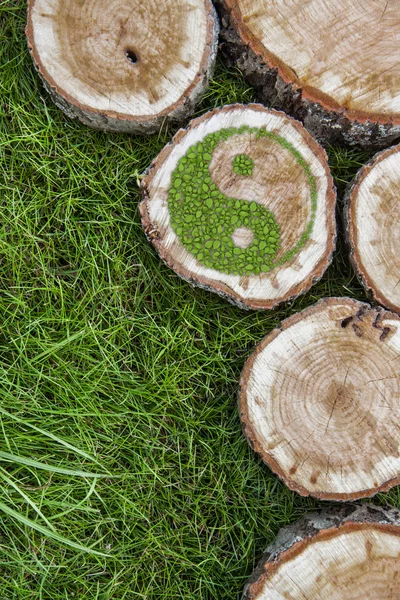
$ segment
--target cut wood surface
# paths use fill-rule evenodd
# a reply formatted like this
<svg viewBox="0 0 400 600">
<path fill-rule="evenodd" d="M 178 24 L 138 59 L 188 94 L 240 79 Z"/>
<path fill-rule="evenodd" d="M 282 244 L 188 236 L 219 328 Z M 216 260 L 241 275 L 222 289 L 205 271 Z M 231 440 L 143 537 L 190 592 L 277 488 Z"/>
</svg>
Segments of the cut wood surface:
<svg viewBox="0 0 400 600">
<path fill-rule="evenodd" d="M 397 508 L 383 508 L 365 504 L 361 506 L 347 505 L 311 514 L 280 532 L 275 543 L 268 548 L 244 591 L 243 600 L 398 600 L 400 596 L 400 516 Z"/>
<path fill-rule="evenodd" d="M 85 2 L 81 0 L 28 0 L 28 19 L 27 30 L 28 44 L 37 68 L 56 104 L 72 117 L 77 117 L 87 125 L 101 129 L 141 133 L 153 133 L 167 120 L 181 122 L 190 116 L 199 97 L 207 85 L 216 57 L 219 25 L 211 0 L 92 0 Z"/>
<path fill-rule="evenodd" d="M 328 298 L 288 319 L 261 342 L 245 365 L 240 382 L 240 409 L 244 432 L 253 448 L 290 488 L 304 495 L 311 495 L 322 499 L 345 500 L 367 497 L 389 489 L 400 482 L 400 386 L 399 358 L 400 354 L 400 316 L 347 298 Z"/>
<path fill-rule="evenodd" d="M 221 12 L 223 49 L 231 62 L 237 65 L 261 94 L 260 99 L 301 119 L 305 125 L 319 140 L 334 143 L 343 142 L 373 147 L 386 147 L 400 136 L 400 63 L 398 59 L 398 45 L 400 38 L 400 19 L 397 2 L 390 0 L 366 0 L 361 3 L 350 0 L 327 1 L 279 0 L 215 0 Z"/>
<path fill-rule="evenodd" d="M 347 208 L 346 225 L 351 252 L 351 260 L 358 275 L 364 285 L 377 301 L 394 311 L 400 312 L 400 223 L 399 219 L 400 201 L 400 145 L 379 153 L 368 165 L 362 169 L 349 189 L 346 200 Z"/>
<path fill-rule="evenodd" d="M 165 262 L 187 281 L 214 291 L 245 308 L 270 308 L 307 290 L 324 272 L 331 259 L 335 241 L 335 191 L 324 151 L 300 124 L 282 113 L 270 111 L 259 105 L 234 105 L 212 111 L 193 121 L 187 130 L 181 130 L 155 160 L 142 181 L 143 200 L 140 206 L 144 230 Z"/>
</svg>

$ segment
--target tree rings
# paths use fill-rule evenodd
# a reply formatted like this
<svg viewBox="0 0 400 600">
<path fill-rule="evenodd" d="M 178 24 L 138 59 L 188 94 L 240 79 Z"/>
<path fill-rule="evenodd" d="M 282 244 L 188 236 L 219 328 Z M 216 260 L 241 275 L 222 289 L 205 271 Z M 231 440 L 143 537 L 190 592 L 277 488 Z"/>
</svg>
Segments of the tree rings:
<svg viewBox="0 0 400 600">
<path fill-rule="evenodd" d="M 394 142 L 400 135 L 400 64 L 397 57 L 399 32 L 398 5 L 390 1 L 363 0 L 362 4 L 349 0 L 326 1 L 276 0 L 269 2 L 262 0 L 215 0 L 221 12 L 222 28 L 222 48 L 229 60 L 239 68 L 257 90 L 263 102 L 285 111 L 302 121 L 318 140 L 332 144 L 343 143 L 379 148 Z"/>
<path fill-rule="evenodd" d="M 346 298 L 329 298 L 285 320 L 280 328 L 269 334 L 258 346 L 245 365 L 240 382 L 240 409 L 244 432 L 253 448 L 290 488 L 304 495 L 311 495 L 321 499 L 346 500 L 372 496 L 380 491 L 386 491 L 400 482 L 400 379 L 399 366 L 400 348 L 399 315 Z"/>
<path fill-rule="evenodd" d="M 336 195 L 325 152 L 299 123 L 281 113 L 254 104 L 249 106 L 235 105 L 212 111 L 193 121 L 187 130 L 181 130 L 155 160 L 142 181 L 143 200 L 140 205 L 143 227 L 164 261 L 182 277 L 192 283 L 216 292 L 243 307 L 266 309 L 297 296 L 309 289 L 315 279 L 320 278 L 330 262 L 334 247 L 336 232 L 334 211 Z"/>
<path fill-rule="evenodd" d="M 365 504 L 361 506 L 347 505 L 308 515 L 298 522 L 281 531 L 275 543 L 268 548 L 244 591 L 243 600 L 328 600 L 396 600 L 400 593 L 400 531 L 399 510 L 392 508 L 382 508 Z"/>
<path fill-rule="evenodd" d="M 138 133 L 152 133 L 160 128 L 165 121 L 182 122 L 190 116 L 200 95 L 207 85 L 216 59 L 219 25 L 211 0 L 92 0 L 85 2 L 78 0 L 28 0 L 27 41 L 35 64 L 54 101 L 71 117 L 77 117 L 87 125 L 100 129 Z"/>
<path fill-rule="evenodd" d="M 347 195 L 347 227 L 352 263 L 359 277 L 367 290 L 371 291 L 374 298 L 389 309 L 400 312 L 400 223 L 399 219 L 400 193 L 400 146 L 396 146 L 379 154 L 367 165 L 359 173 Z"/>
</svg>

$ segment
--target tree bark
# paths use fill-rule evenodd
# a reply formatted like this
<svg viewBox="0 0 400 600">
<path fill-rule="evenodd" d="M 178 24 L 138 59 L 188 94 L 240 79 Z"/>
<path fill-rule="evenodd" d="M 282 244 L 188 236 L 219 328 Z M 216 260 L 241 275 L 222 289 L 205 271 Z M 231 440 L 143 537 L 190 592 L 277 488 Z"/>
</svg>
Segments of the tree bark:
<svg viewBox="0 0 400 600">
<path fill-rule="evenodd" d="M 315 0 L 309 2 L 278 0 L 274 2 L 259 0 L 213 0 L 222 18 L 221 48 L 230 63 L 238 67 L 256 89 L 259 99 L 266 104 L 285 111 L 301 121 L 320 142 L 326 144 L 347 144 L 370 148 L 381 148 L 389 145 L 400 137 L 400 65 L 397 59 L 398 18 L 396 3 L 367 0 L 360 5 L 350 0 L 340 0 L 331 3 Z"/>
<path fill-rule="evenodd" d="M 377 302 L 398 313 L 400 312 L 400 227 L 398 218 L 400 177 L 400 146 L 395 146 L 376 155 L 371 162 L 364 166 L 348 189 L 345 200 L 347 237 L 351 251 L 351 261 L 360 280 L 366 289 Z"/>
<path fill-rule="evenodd" d="M 399 424 L 400 417 L 398 360 L 400 343 L 399 316 L 380 308 L 372 309 L 369 305 L 347 298 L 329 298 L 287 319 L 261 342 L 244 367 L 240 381 L 239 404 L 244 433 L 254 449 L 289 488 L 305 496 L 341 501 L 373 496 L 400 483 Z"/>
<path fill-rule="evenodd" d="M 95 0 L 83 3 L 79 0 L 55 0 L 50 3 L 46 0 L 28 0 L 28 21 L 26 30 L 29 48 L 35 65 L 54 102 L 71 118 L 75 118 L 96 129 L 134 133 L 154 133 L 166 122 L 181 123 L 190 117 L 211 76 L 216 59 L 219 25 L 211 0 L 149 0 L 145 2 L 137 0 Z"/>
<path fill-rule="evenodd" d="M 243 600 L 303 600 L 307 598 L 315 600 L 359 600 L 397 600 L 400 594 L 400 565 L 398 559 L 400 552 L 400 515 L 397 509 L 389 507 L 384 508 L 370 505 L 347 504 L 339 508 L 332 508 L 308 515 L 296 523 L 282 530 L 273 544 L 268 547 L 253 575 L 244 590 Z"/>
<path fill-rule="evenodd" d="M 143 199 L 140 206 L 144 230 L 164 261 L 187 281 L 215 292 L 244 308 L 268 309 L 303 293 L 322 275 L 331 260 L 336 232 L 334 211 L 336 194 L 324 151 L 299 123 L 281 113 L 270 111 L 259 105 L 234 105 L 212 111 L 193 121 L 187 130 L 181 130 L 155 160 L 142 181 Z"/>
</svg>

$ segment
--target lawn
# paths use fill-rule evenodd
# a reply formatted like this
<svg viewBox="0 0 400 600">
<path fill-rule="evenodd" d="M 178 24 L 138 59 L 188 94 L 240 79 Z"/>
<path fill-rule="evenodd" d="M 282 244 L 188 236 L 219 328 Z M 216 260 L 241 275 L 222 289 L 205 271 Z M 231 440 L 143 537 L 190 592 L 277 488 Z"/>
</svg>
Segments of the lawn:
<svg viewBox="0 0 400 600">
<path fill-rule="evenodd" d="M 175 132 L 169 129 L 149 138 L 96 132 L 64 116 L 51 102 L 35 74 L 25 43 L 25 0 L 3 0 L 0 4 L 0 315 L 0 597 L 6 600 L 207 599 L 236 600 L 261 553 L 280 528 L 322 503 L 290 493 L 257 457 L 242 436 L 236 401 L 239 374 L 255 344 L 284 318 L 328 295 L 366 298 L 352 271 L 340 233 L 336 258 L 322 280 L 306 296 L 271 312 L 244 312 L 205 290 L 193 289 L 162 264 L 142 232 L 138 212 L 138 177 Z M 255 96 L 238 72 L 226 69 L 221 62 L 197 114 L 227 103 L 252 101 Z M 344 187 L 369 155 L 331 148 L 328 155 L 339 192 L 339 228 Z M 400 506 L 400 496 L 396 489 L 374 500 Z"/>
</svg>

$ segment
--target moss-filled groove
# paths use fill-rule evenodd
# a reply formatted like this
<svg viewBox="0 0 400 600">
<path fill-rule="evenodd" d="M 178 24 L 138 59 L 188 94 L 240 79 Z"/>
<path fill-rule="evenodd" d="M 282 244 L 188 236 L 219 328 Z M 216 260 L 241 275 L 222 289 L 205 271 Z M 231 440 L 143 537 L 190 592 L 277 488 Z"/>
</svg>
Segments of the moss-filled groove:
<svg viewBox="0 0 400 600">
<path fill-rule="evenodd" d="M 168 198 L 168 203 L 172 228 L 183 245 L 203 266 L 234 275 L 251 275 L 265 273 L 290 260 L 305 244 L 309 238 L 315 219 L 317 196 L 315 179 L 308 164 L 300 153 L 286 139 L 263 128 L 254 128 L 243 126 L 239 128 L 227 128 L 208 135 L 194 145 L 190 147 L 184 156 L 180 158 L 173 173 Z M 293 246 L 276 259 L 281 243 L 280 229 L 285 223 L 278 224 L 274 214 L 258 202 L 226 196 L 213 181 L 209 169 L 213 153 L 219 144 L 232 136 L 251 133 L 258 138 L 269 138 L 291 153 L 299 165 L 304 169 L 310 189 L 311 216 L 306 226 Z M 250 183 L 254 165 L 252 158 L 246 154 L 239 154 L 232 160 L 232 177 L 240 176 L 248 178 Z M 252 231 L 252 242 L 245 247 L 240 247 L 234 242 L 233 234 L 239 228 L 245 228 Z"/>
</svg>

